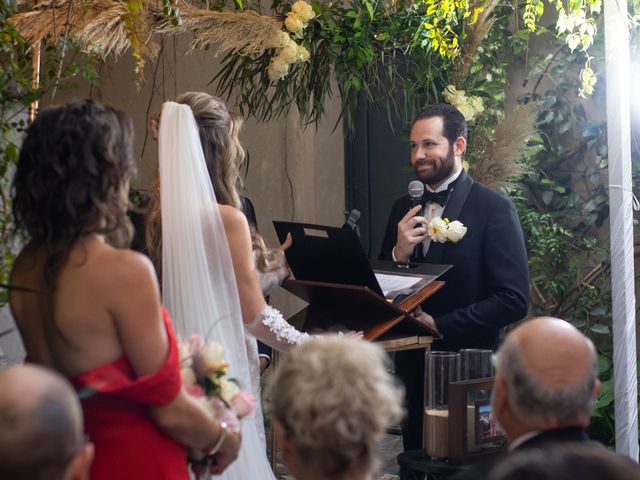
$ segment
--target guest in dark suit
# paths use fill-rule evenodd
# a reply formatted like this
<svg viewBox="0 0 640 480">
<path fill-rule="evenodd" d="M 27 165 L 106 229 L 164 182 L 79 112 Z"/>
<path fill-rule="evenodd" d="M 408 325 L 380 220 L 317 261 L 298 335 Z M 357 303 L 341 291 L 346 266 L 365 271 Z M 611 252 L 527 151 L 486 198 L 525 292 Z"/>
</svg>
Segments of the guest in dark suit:
<svg viewBox="0 0 640 480">
<path fill-rule="evenodd" d="M 564 443 L 560 445 L 547 446 L 544 448 L 528 449 L 515 452 L 502 462 L 498 463 L 491 471 L 488 476 L 488 480 L 591 480 L 640 480 L 640 466 L 629 458 L 609 450 L 600 445 L 589 445 L 585 443 Z"/>
<path fill-rule="evenodd" d="M 462 168 L 462 160 L 467 144 L 467 126 L 463 115 L 455 108 L 445 103 L 427 106 L 416 118 L 410 133 L 411 161 L 418 179 L 426 185 L 422 205 L 412 208 L 409 195 L 397 200 L 392 207 L 379 259 L 403 262 L 413 261 L 454 265 L 442 278 L 447 284 L 415 312 L 416 317 L 442 334 L 443 338 L 434 343 L 434 349 L 456 351 L 462 348 L 497 348 L 501 328 L 523 318 L 528 310 L 529 286 L 528 266 L 522 231 L 514 206 L 508 199 L 471 178 Z M 422 352 L 415 350 L 396 353 L 396 371 L 406 384 L 409 416 L 404 428 L 404 445 L 407 450 L 421 447 L 422 427 L 424 362 Z M 461 222 L 450 241 L 434 232 L 427 232 L 427 225 L 435 217 Z"/>
<path fill-rule="evenodd" d="M 509 334 L 496 356 L 495 369 L 495 381 L 491 400 L 492 410 L 506 435 L 510 451 L 521 451 L 551 446 L 557 443 L 579 443 L 600 445 L 589 439 L 586 432 L 594 400 L 600 392 L 600 383 L 597 377 L 597 353 L 591 341 L 570 324 L 560 319 L 545 317 L 525 322 Z M 459 473 L 452 478 L 456 480 L 485 479 L 495 463 L 484 463 Z"/>
</svg>

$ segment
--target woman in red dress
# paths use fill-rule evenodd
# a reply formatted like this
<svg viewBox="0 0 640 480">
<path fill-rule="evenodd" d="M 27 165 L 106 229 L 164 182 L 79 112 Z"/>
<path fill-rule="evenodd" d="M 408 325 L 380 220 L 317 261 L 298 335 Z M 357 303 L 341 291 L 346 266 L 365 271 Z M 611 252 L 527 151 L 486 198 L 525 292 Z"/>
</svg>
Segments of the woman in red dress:
<svg viewBox="0 0 640 480">
<path fill-rule="evenodd" d="M 125 225 L 129 180 L 134 172 L 132 153 L 132 123 L 125 114 L 88 99 L 44 110 L 30 127 L 22 148 L 13 186 L 13 207 L 16 227 L 27 235 L 29 242 L 15 261 L 10 283 L 23 289 L 11 290 L 10 304 L 30 361 L 57 369 L 74 383 L 82 399 L 87 434 L 95 446 L 95 458 L 91 473 L 91 479 L 126 480 L 158 479 L 183 480 L 188 478 L 186 450 L 215 451 L 213 473 L 220 473 L 236 458 L 240 443 L 240 434 L 226 430 L 226 424 L 216 419 L 185 391 L 180 378 L 178 350 L 170 320 L 161 307 L 153 266 L 146 257 L 130 250 L 114 248 L 106 243 L 104 236 L 118 231 Z"/>
</svg>

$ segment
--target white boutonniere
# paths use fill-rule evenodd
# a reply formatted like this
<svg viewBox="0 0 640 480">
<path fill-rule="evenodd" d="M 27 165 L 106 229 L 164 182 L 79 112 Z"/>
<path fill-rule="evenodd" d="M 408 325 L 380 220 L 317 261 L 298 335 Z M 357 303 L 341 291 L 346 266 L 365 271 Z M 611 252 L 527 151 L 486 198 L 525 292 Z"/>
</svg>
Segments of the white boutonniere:
<svg viewBox="0 0 640 480">
<path fill-rule="evenodd" d="M 450 222 L 447 218 L 435 217 L 427 224 L 427 234 L 431 239 L 433 241 L 439 243 L 444 243 L 448 241 L 455 243 L 459 242 L 465 235 L 467 231 L 467 227 L 457 220 Z"/>
</svg>

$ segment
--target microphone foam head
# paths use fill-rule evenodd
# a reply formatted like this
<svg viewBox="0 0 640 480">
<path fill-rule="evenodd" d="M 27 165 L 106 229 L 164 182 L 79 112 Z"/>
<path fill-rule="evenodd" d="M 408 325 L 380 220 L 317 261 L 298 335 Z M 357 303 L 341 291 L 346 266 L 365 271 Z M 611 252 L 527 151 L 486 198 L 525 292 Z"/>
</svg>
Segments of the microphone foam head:
<svg viewBox="0 0 640 480">
<path fill-rule="evenodd" d="M 409 182 L 408 189 L 408 193 L 410 197 L 422 197 L 422 196 L 424 192 L 425 188 L 423 183 L 417 180 L 416 180 Z"/>
<path fill-rule="evenodd" d="M 349 219 L 355 222 L 359 220 L 361 216 L 361 212 L 360 211 L 356 209 L 352 209 L 349 214 Z"/>
</svg>

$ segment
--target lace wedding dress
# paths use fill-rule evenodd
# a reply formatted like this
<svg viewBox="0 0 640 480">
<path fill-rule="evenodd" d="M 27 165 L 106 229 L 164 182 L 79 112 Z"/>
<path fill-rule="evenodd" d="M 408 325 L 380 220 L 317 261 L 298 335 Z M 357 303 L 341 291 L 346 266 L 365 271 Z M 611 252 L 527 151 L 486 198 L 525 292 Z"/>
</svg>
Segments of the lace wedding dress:
<svg viewBox="0 0 640 480">
<path fill-rule="evenodd" d="M 260 399 L 259 360 L 255 337 L 279 350 L 284 350 L 308 337 L 288 324 L 277 310 L 267 306 L 254 321 L 244 327 L 235 276 L 227 239 L 213 189 L 208 175 L 195 119 L 189 106 L 167 101 L 162 108 L 159 138 L 159 154 L 162 232 L 162 298 L 173 319 L 177 333 L 186 338 L 193 334 L 203 335 L 208 341 L 216 341 L 224 346 L 226 359 L 230 365 L 228 376 L 239 380 L 243 388 L 249 388 Z M 275 478 L 266 457 L 265 440 L 261 409 L 257 408 L 253 418 L 242 420 L 242 445 L 238 458 L 219 478 L 230 480 L 270 480 Z"/>
</svg>

